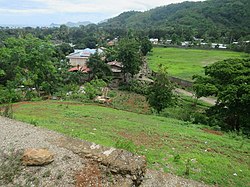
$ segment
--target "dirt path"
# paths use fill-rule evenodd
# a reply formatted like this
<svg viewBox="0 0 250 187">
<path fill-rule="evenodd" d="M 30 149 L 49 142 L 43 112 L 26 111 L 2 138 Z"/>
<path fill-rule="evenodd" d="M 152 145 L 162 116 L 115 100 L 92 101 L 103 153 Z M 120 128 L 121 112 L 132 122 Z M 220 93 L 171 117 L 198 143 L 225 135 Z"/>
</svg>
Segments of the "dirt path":
<svg viewBox="0 0 250 187">
<path fill-rule="evenodd" d="M 207 97 L 202 97 L 200 98 L 199 99 L 199 100 L 207 103 L 213 105 L 215 105 L 217 100 L 213 98 Z M 194 94 L 185 90 L 178 88 L 175 89 L 176 93 L 179 93 L 187 96 L 194 97 Z"/>
<path fill-rule="evenodd" d="M 161 172 L 146 169 L 146 165 L 145 158 L 128 152 L 123 150 L 105 147 L 81 140 L 70 138 L 58 133 L 13 120 L 8 119 L 0 116 L 0 164 L 0 187 L 28 186 L 41 187 L 39 186 L 48 187 L 54 186 L 63 187 L 78 187 L 82 186 L 103 187 L 113 187 L 117 186 L 130 187 L 134 186 L 149 187 L 163 187 L 167 186 L 172 187 L 178 186 L 189 187 L 202 187 L 208 185 L 169 174 L 165 174 Z M 46 148 L 55 154 L 55 161 L 48 165 L 32 167 L 18 165 L 18 172 L 14 172 L 12 180 L 8 182 L 3 178 L 5 170 L 3 163 L 7 161 L 6 168 L 10 165 L 9 161 L 10 157 L 9 153 L 15 152 L 17 150 L 22 150 L 28 148 Z M 6 177 L 9 179 L 11 173 L 7 173 Z M 13 159 L 17 158 L 12 156 Z"/>
</svg>

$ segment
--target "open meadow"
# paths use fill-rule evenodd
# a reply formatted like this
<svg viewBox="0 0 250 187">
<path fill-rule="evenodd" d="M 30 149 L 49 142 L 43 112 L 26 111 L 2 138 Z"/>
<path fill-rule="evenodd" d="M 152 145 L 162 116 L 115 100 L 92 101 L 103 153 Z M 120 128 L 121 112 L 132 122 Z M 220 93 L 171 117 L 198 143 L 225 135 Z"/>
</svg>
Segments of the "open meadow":
<svg viewBox="0 0 250 187">
<path fill-rule="evenodd" d="M 215 62 L 230 58 L 241 58 L 250 57 L 250 55 L 242 52 L 238 52 L 219 50 L 210 50 L 194 49 L 172 48 L 162 48 L 156 47 L 148 56 L 148 61 L 149 65 L 152 70 L 157 71 L 159 63 L 168 67 L 168 71 L 170 75 L 176 77 L 181 78 L 187 80 L 192 80 L 192 76 L 196 74 L 200 75 L 204 75 L 204 71 L 203 67 L 207 65 L 211 64 Z"/>
<path fill-rule="evenodd" d="M 148 167 L 179 175 L 199 181 L 203 181 L 208 184 L 216 184 L 220 186 L 249 186 L 250 176 L 250 144 L 249 139 L 246 139 L 233 133 L 225 133 L 212 130 L 205 126 L 199 125 L 194 125 L 190 123 L 169 118 L 160 117 L 152 115 L 146 115 L 124 111 L 102 106 L 89 104 L 84 104 L 73 102 L 44 101 L 30 102 L 13 104 L 14 118 L 18 120 L 30 123 L 32 125 L 52 130 L 74 137 L 97 143 L 102 145 L 120 148 L 146 156 L 148 163 Z"/>
</svg>

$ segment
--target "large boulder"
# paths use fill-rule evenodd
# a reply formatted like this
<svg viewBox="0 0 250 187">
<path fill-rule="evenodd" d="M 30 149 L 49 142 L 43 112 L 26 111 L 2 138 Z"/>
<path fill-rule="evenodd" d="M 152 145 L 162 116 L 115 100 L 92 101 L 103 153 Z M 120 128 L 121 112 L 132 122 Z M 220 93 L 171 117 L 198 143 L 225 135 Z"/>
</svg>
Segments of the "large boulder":
<svg viewBox="0 0 250 187">
<path fill-rule="evenodd" d="M 48 150 L 46 149 L 36 149 L 30 148 L 25 150 L 22 158 L 22 162 L 24 165 L 31 166 L 41 166 L 46 165 L 54 161 L 54 154 Z"/>
</svg>

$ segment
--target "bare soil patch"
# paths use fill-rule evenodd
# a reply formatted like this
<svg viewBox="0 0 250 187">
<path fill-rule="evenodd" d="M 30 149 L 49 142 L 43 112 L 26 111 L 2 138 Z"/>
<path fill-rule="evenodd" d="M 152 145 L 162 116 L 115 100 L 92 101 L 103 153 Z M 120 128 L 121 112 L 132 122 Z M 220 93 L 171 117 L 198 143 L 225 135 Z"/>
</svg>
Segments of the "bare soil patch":
<svg viewBox="0 0 250 187">
<path fill-rule="evenodd" d="M 221 136 L 224 134 L 222 132 L 209 129 L 205 128 L 201 130 L 203 130 L 203 131 L 208 133 L 217 135 Z"/>
</svg>

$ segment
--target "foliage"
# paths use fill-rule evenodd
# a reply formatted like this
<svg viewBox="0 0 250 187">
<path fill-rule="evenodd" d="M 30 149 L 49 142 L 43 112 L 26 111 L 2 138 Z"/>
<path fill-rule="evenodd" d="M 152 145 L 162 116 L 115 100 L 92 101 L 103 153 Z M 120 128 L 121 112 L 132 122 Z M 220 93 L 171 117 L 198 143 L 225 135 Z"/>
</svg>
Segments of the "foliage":
<svg viewBox="0 0 250 187">
<path fill-rule="evenodd" d="M 43 91 L 47 93 L 54 93 L 57 83 L 57 77 L 56 75 L 57 71 L 53 63 L 54 60 L 53 55 L 55 51 L 52 45 L 48 41 L 44 41 L 34 37 L 30 35 L 24 38 L 10 38 L 5 41 L 5 46 L 0 49 L 0 69 L 4 69 L 5 75 L 0 78 L 0 84 L 7 85 L 8 81 L 12 82 L 13 88 L 16 88 L 20 86 L 24 86 L 27 90 L 33 88 L 35 88 L 38 92 Z"/>
<path fill-rule="evenodd" d="M 97 54 L 99 53 L 94 53 L 96 54 L 91 55 L 89 59 L 88 58 L 88 63 L 87 63 L 89 68 L 92 70 L 93 76 L 98 78 L 99 79 L 107 79 L 108 76 L 111 76 L 112 73 L 109 66 L 102 60 L 100 55 Z"/>
<path fill-rule="evenodd" d="M 117 141 L 115 145 L 116 148 L 120 149 L 124 149 L 131 152 L 135 152 L 136 148 L 136 147 L 133 142 L 134 141 L 129 140 L 131 141 L 124 139 L 121 139 L 117 140 Z"/>
<path fill-rule="evenodd" d="M 168 76 L 166 67 L 164 67 L 161 65 L 159 65 L 159 69 L 157 74 L 156 74 L 154 82 L 149 88 L 148 92 L 147 99 L 150 105 L 159 112 L 173 104 L 173 94 L 172 89 L 173 91 L 173 86 L 170 82 Z"/>
<path fill-rule="evenodd" d="M 111 98 L 112 102 L 111 108 L 112 107 L 119 110 L 124 110 L 137 113 L 148 114 L 150 113 L 150 110 L 149 105 L 145 97 L 145 96 L 131 92 L 121 91 L 115 91 L 115 97 Z"/>
<path fill-rule="evenodd" d="M 130 73 L 133 76 L 139 72 L 142 61 L 139 51 L 140 51 L 140 46 L 138 42 L 133 38 L 124 38 L 119 41 L 118 46 L 117 52 L 118 54 L 118 60 L 122 62 L 123 64 L 123 70 L 122 70 L 124 74 Z"/>
<path fill-rule="evenodd" d="M 12 119 L 14 115 L 13 116 L 13 111 L 12 104 L 8 103 L 8 104 L 1 107 L 0 110 L 1 108 L 0 115 L 11 119 Z"/>
<path fill-rule="evenodd" d="M 106 87 L 106 83 L 103 80 L 99 79 L 95 79 L 90 82 L 85 83 L 84 86 L 85 95 L 86 95 L 88 99 L 92 100 L 93 99 L 97 96 L 102 94 L 101 90 L 102 90 L 103 87 Z"/>
<path fill-rule="evenodd" d="M 124 90 L 132 92 L 143 95 L 147 95 L 148 93 L 149 84 L 146 82 L 144 82 L 132 79 L 128 82 L 124 84 L 123 82 L 120 86 L 119 84 L 119 90 Z"/>
<path fill-rule="evenodd" d="M 143 12 L 127 12 L 123 13 L 118 16 L 108 20 L 107 22 L 100 24 L 103 27 L 109 28 L 113 30 L 126 29 L 131 29 L 141 31 L 145 35 L 154 38 L 172 39 L 174 43 L 178 43 L 179 40 L 185 41 L 183 40 L 189 41 L 193 40 L 193 37 L 203 38 L 207 42 L 214 42 L 231 43 L 235 40 L 249 37 L 250 23 L 250 15 L 249 10 L 250 4 L 248 0 L 219 0 L 221 1 L 214 0 L 199 2 L 186 2 L 164 6 L 153 9 Z"/>
<path fill-rule="evenodd" d="M 189 122 L 196 124 L 200 124 L 207 125 L 215 126 L 216 125 L 209 123 L 211 122 L 208 118 L 205 113 L 206 109 L 211 105 L 208 105 L 204 103 L 190 97 L 182 95 L 181 95 L 177 97 L 177 100 L 176 105 L 164 109 L 160 112 L 160 116 L 163 116 L 168 118 L 172 118 L 184 121 Z"/>
<path fill-rule="evenodd" d="M 241 129 L 245 132 L 249 132 L 250 128 L 248 123 L 250 119 L 249 117 L 250 113 L 250 84 L 249 86 L 250 78 L 250 59 L 230 59 L 218 62 L 217 62 L 212 65 L 205 67 L 205 77 L 198 76 L 194 76 L 195 80 L 194 89 L 197 95 L 197 97 L 213 95 L 217 97 L 217 101 L 216 105 L 209 110 L 208 114 L 215 116 L 223 121 L 226 126 L 221 124 L 222 127 L 227 129 L 239 131 Z"/>
<path fill-rule="evenodd" d="M 148 53 L 149 52 L 152 50 L 153 46 L 152 44 L 147 37 L 142 37 L 144 38 L 139 38 L 141 46 L 140 45 L 140 49 L 143 55 L 146 56 Z"/>
<path fill-rule="evenodd" d="M 12 182 L 16 176 L 20 175 L 21 171 L 21 166 L 22 168 L 21 161 L 22 153 L 19 151 L 17 151 L 12 149 L 7 151 L 0 150 L 0 185 L 4 185 L 3 186 L 7 185 Z"/>
<path fill-rule="evenodd" d="M 73 48 L 68 44 L 67 43 L 63 43 L 61 44 L 56 46 L 55 51 L 56 49 L 56 55 L 58 59 L 65 59 L 67 55 L 68 55 L 73 52 L 74 52 Z"/>
<path fill-rule="evenodd" d="M 20 90 L 16 90 L 2 86 L 0 84 L 0 104 L 6 103 L 10 103 L 20 101 L 22 97 Z"/>
</svg>

